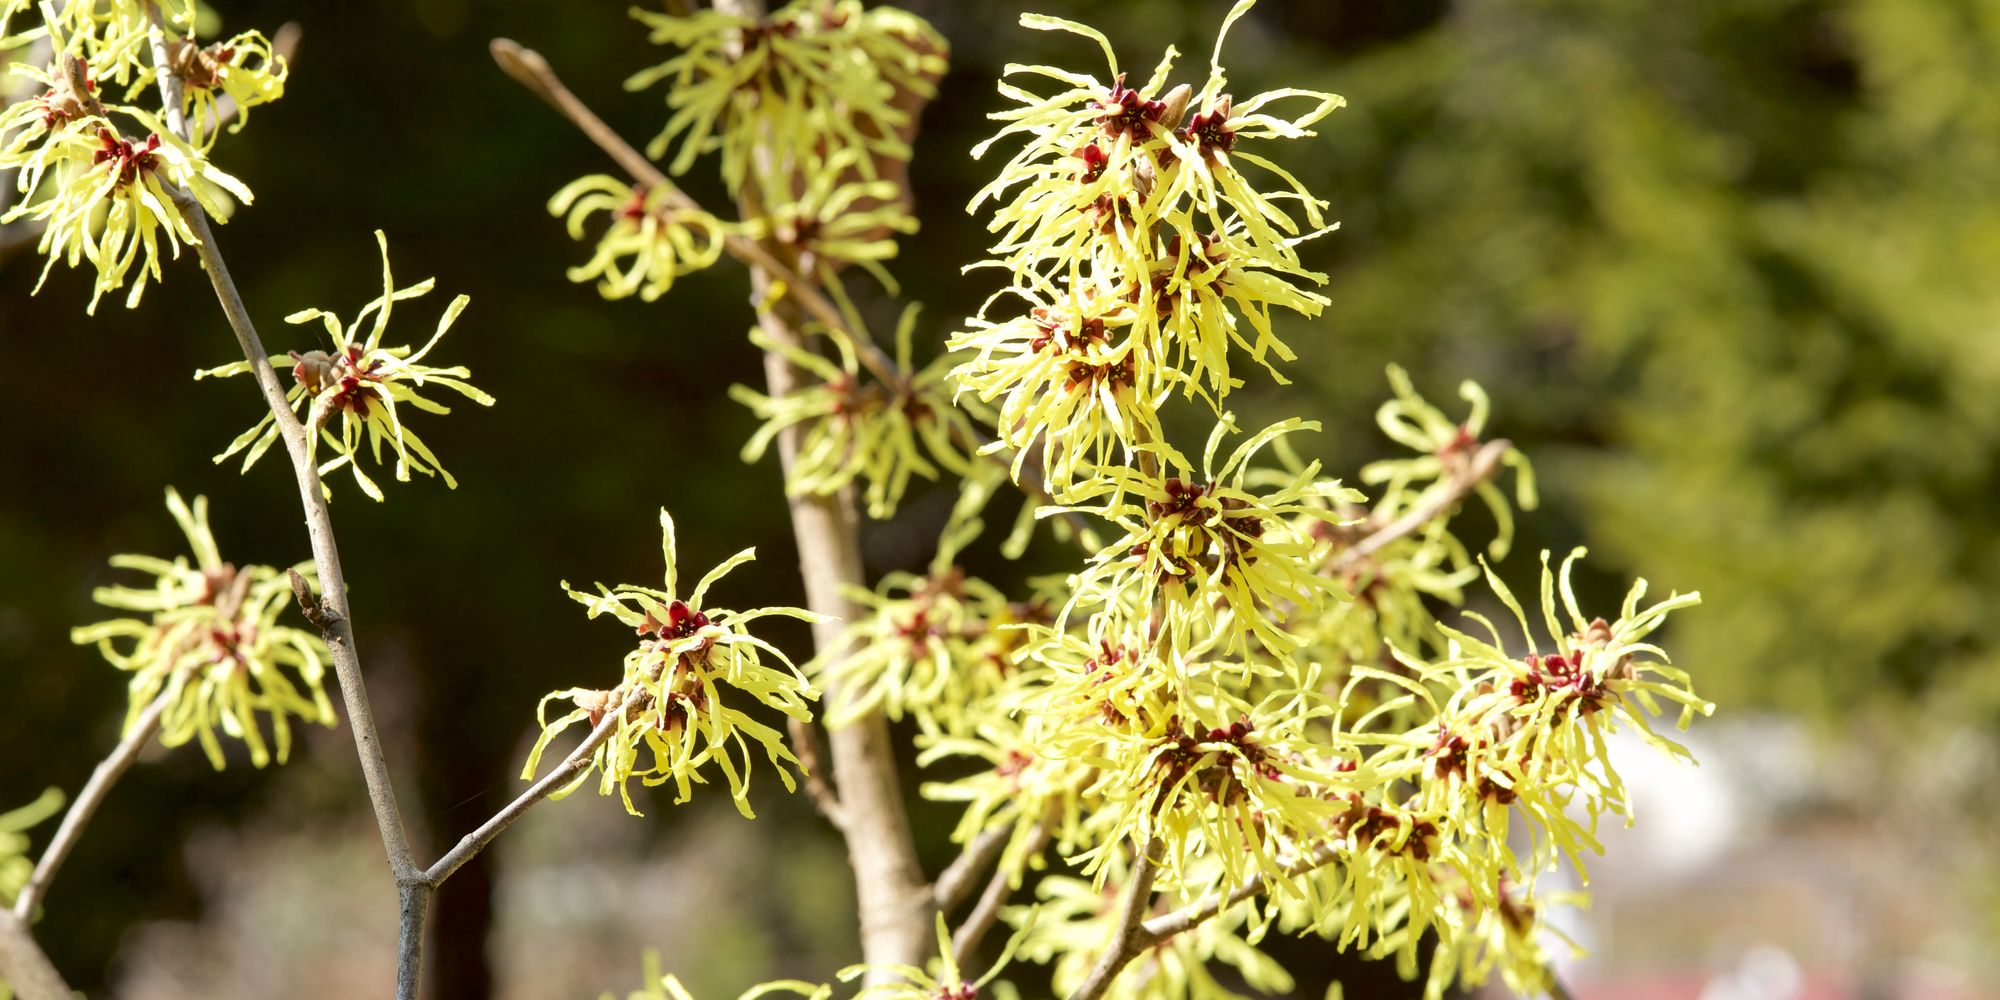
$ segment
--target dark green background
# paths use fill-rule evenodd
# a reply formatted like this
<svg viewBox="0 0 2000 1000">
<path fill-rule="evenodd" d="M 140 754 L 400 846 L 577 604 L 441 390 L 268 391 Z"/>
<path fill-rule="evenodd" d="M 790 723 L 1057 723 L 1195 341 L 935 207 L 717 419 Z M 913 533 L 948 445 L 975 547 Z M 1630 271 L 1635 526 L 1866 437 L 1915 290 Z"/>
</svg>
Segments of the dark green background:
<svg viewBox="0 0 2000 1000">
<path fill-rule="evenodd" d="M 1519 441 L 1542 468 L 1547 508 L 1531 520 L 1508 575 L 1525 580 L 1534 548 L 1591 541 L 1600 597 L 1636 573 L 1710 599 L 1671 631 L 1675 652 L 1727 711 L 1762 705 L 1804 713 L 1823 733 L 1945 719 L 1991 730 L 2000 545 L 1995 456 L 2000 437 L 2000 209 L 2000 3 L 1505 0 L 1465 4 L 1266 0 L 1230 41 L 1236 94 L 1291 84 L 1342 92 L 1351 103 L 1277 158 L 1330 200 L 1344 227 L 1307 251 L 1333 278 L 1327 315 L 1283 330 L 1300 355 L 1289 391 L 1253 378 L 1249 419 L 1302 414 L 1327 424 L 1313 447 L 1347 475 L 1384 448 L 1369 419 L 1398 360 L 1441 402 L 1468 376 L 1494 392 L 1497 431 Z M 571 128 L 492 67 L 485 42 L 505 34 L 543 51 L 580 95 L 637 144 L 663 120 L 659 93 L 625 94 L 623 76 L 661 58 L 616 3 L 219 3 L 229 30 L 299 20 L 305 37 L 286 96 L 215 153 L 258 197 L 217 237 L 274 352 L 313 344 L 279 318 L 311 304 L 351 315 L 378 287 L 372 229 L 385 229 L 401 276 L 436 275 L 440 292 L 397 313 L 404 340 L 420 342 L 452 293 L 473 303 L 433 358 L 466 365 L 500 403 L 416 425 L 462 485 L 392 484 L 378 506 L 337 478 L 335 511 L 363 652 L 417 837 L 436 847 L 505 802 L 539 694 L 609 677 L 628 636 L 584 617 L 556 581 L 648 582 L 658 575 L 656 508 L 671 507 L 695 571 L 747 544 L 763 553 L 720 596 L 741 605 L 800 601 L 775 461 L 747 467 L 735 455 L 754 425 L 723 387 L 759 379 L 743 272 L 731 265 L 684 280 L 661 304 L 608 303 L 562 275 L 586 254 L 541 207 L 563 182 L 610 165 Z M 193 383 L 191 371 L 230 360 L 234 345 L 190 254 L 130 313 L 111 298 L 89 319 L 85 276 L 60 270 L 30 299 L 39 261 L 21 254 L 0 268 L 0 806 L 26 801 L 50 782 L 74 791 L 116 734 L 121 682 L 66 630 L 102 616 L 88 601 L 113 552 L 175 553 L 182 544 L 159 502 L 165 485 L 210 495 L 226 556 L 283 564 L 308 556 L 290 473 L 275 454 L 245 477 L 208 462 L 261 408 L 247 380 Z M 198 752 L 171 753 L 127 777 L 53 894 L 41 937 L 79 988 L 101 990 L 122 929 L 138 918 L 188 916 L 200 904 L 177 847 L 190 830 L 255 815 L 284 828 L 347 822 L 362 799 L 350 748 L 337 736 L 312 740 L 288 769 L 210 771 Z M 912 178 L 924 228 L 895 266 L 934 346 L 991 285 L 957 270 L 980 255 L 982 230 L 961 208 L 990 168 L 970 160 L 1003 62 L 1049 60 L 1099 72 L 1091 45 L 1014 28 L 1012 5 L 913 2 L 955 45 L 953 68 L 925 119 Z M 1139 74 L 1173 41 L 1198 73 L 1226 3 L 1038 3 L 1103 27 Z M 486 994 L 479 947 L 493 876 L 482 860 L 452 881 L 436 908 L 440 997 Z M 950 497 L 918 491 L 896 523 L 868 529 L 870 571 L 919 565 Z M 832 834 L 767 783 L 753 830 L 782 854 Z M 728 808 L 715 793 L 679 810 L 656 800 L 648 835 L 669 842 L 687 812 Z M 918 808 L 926 858 L 943 864 L 948 811 Z M 836 949 L 853 931 L 839 924 L 797 946 Z M 578 994 L 635 979 L 636 956 Z M 1008 582 L 1026 572 L 981 553 L 982 570 Z M 699 199 L 721 204 L 712 183 L 689 180 Z M 846 897 L 837 875 L 808 890 Z M 587 797 L 555 808 L 615 808 Z"/>
</svg>

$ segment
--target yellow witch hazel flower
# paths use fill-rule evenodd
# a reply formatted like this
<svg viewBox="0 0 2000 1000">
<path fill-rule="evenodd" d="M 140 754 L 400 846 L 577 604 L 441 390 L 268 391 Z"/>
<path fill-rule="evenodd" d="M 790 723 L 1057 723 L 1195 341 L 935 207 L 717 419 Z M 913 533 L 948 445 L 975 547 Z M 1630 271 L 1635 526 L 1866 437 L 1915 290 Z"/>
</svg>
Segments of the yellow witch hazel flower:
<svg viewBox="0 0 2000 1000">
<path fill-rule="evenodd" d="M 38 4 L 49 32 L 83 39 L 91 73 L 99 79 L 122 84 L 151 68 L 150 33 L 152 26 L 152 9 L 156 7 L 170 36 L 191 34 L 197 7 L 192 0 L 43 0 Z M 0 29 L 6 28 L 5 18 L 0 16 Z M 16 9 L 28 7 L 23 2 Z"/>
<path fill-rule="evenodd" d="M 282 97 L 289 69 L 286 59 L 273 52 L 270 41 L 260 32 L 247 31 L 204 47 L 190 34 L 170 42 L 166 49 L 170 67 L 183 83 L 182 109 L 194 145 L 205 153 L 212 148 L 221 130 L 225 98 L 229 101 L 235 121 L 227 129 L 233 134 L 245 127 L 251 107 L 270 103 Z M 158 70 L 150 65 L 133 85 L 133 93 L 153 84 Z"/>
<path fill-rule="evenodd" d="M 408 482 L 412 471 L 440 475 L 449 488 L 457 484 L 426 445 L 404 425 L 398 405 L 430 413 L 448 414 L 449 408 L 418 393 L 433 384 L 450 389 L 482 405 L 493 405 L 494 398 L 466 382 L 470 370 L 463 367 L 440 368 L 419 363 L 442 338 L 470 300 L 461 294 L 447 306 L 430 340 L 418 349 L 381 346 L 394 303 L 428 294 L 435 285 L 431 278 L 397 290 L 391 273 L 385 234 L 375 232 L 383 263 L 383 294 L 344 326 L 331 312 L 312 308 L 285 317 L 289 324 L 321 321 L 334 349 L 289 353 L 295 384 L 286 395 L 294 411 L 305 410 L 301 418 L 307 430 L 309 455 L 315 455 L 322 443 L 337 456 L 319 465 L 320 475 L 347 466 L 364 493 L 380 502 L 383 492 L 359 465 L 363 447 L 379 465 L 385 443 L 396 456 L 395 479 Z M 219 463 L 242 451 L 246 472 L 279 437 L 274 418 L 268 413 L 214 459 Z M 250 372 L 249 362 L 241 361 L 197 372 L 195 378 L 231 376 Z M 287 368 L 288 361 L 272 359 L 273 368 Z M 364 337 L 361 327 L 373 318 Z"/>
<path fill-rule="evenodd" d="M 1359 501 L 1360 495 L 1320 476 L 1317 461 L 1291 472 L 1253 466 L 1252 461 L 1264 447 L 1294 431 L 1318 429 L 1318 424 L 1291 418 L 1249 436 L 1217 465 L 1221 444 L 1236 427 L 1226 413 L 1208 438 L 1199 480 L 1181 457 L 1171 455 L 1158 475 L 1120 468 L 1100 469 L 1100 479 L 1077 490 L 1077 510 L 1102 516 L 1124 530 L 1124 537 L 1097 551 L 1077 578 L 1063 620 L 1077 607 L 1103 607 L 1115 614 L 1128 604 L 1151 610 L 1149 630 L 1188 655 L 1261 649 L 1284 655 L 1298 648 L 1301 641 L 1283 626 L 1287 617 L 1316 615 L 1337 588 L 1316 570 L 1324 545 L 1310 528 L 1314 524 L 1340 524 L 1343 519 L 1335 504 Z"/>
<path fill-rule="evenodd" d="M 810 275 L 843 264 L 859 265 L 893 295 L 900 287 L 880 262 L 897 256 L 896 235 L 916 233 L 919 224 L 903 204 L 901 184 L 889 179 L 869 179 L 861 164 L 862 152 L 848 147 L 825 157 L 806 154 L 796 176 L 775 177 L 765 172 L 758 173 L 759 203 L 765 216 L 755 221 L 755 233 L 769 236 L 797 256 L 802 271 Z"/>
<path fill-rule="evenodd" d="M 0 814 L 0 906 L 11 906 L 33 873 L 33 862 L 28 856 L 29 842 L 26 831 L 55 815 L 63 806 L 66 797 L 59 788 L 50 787 L 28 804 Z M 4 984 L 0 984 L 0 995 L 4 995 Z"/>
<path fill-rule="evenodd" d="M 102 104 L 88 62 L 72 51 L 61 51 L 48 69 L 28 72 L 49 87 L 44 94 L 12 105 L 0 117 L 0 170 L 17 169 L 18 204 L 0 217 L 0 223 L 27 220 L 44 226 L 36 250 L 47 258 L 36 292 L 59 260 L 74 268 L 87 259 L 98 274 L 88 312 L 104 294 L 132 284 L 125 305 L 137 306 L 148 279 L 161 280 L 160 243 L 176 258 L 181 244 L 199 243 L 176 198 L 190 196 L 210 215 L 225 215 L 221 191 L 247 204 L 253 196 L 238 180 L 211 165 L 199 150 L 184 143 L 151 115 L 136 108 Z M 115 113 L 130 118 L 143 129 L 144 139 L 125 137 L 110 116 Z"/>
<path fill-rule="evenodd" d="M 1646 640 L 1673 611 L 1700 603 L 1700 594 L 1679 595 L 1641 609 L 1648 585 L 1640 579 L 1628 593 L 1617 622 L 1584 617 L 1571 586 L 1571 569 L 1584 553 L 1580 548 L 1564 560 L 1558 577 L 1543 552 L 1542 619 L 1557 647 L 1541 654 L 1525 614 L 1509 589 L 1488 570 L 1488 582 L 1529 640 L 1529 654 L 1521 659 L 1504 653 L 1498 630 L 1474 612 L 1463 613 L 1486 628 L 1490 642 L 1441 625 L 1451 641 L 1444 657 L 1433 663 L 1407 661 L 1424 681 L 1450 685 L 1451 695 L 1440 707 L 1424 797 L 1441 796 L 1436 806 L 1461 805 L 1471 812 L 1459 825 L 1472 830 L 1487 829 L 1494 849 L 1505 852 L 1510 815 L 1526 821 L 1533 844 L 1530 863 L 1509 865 L 1532 872 L 1549 865 L 1558 850 L 1582 872 L 1582 853 L 1601 850 L 1593 831 L 1602 813 L 1627 814 L 1623 782 L 1611 764 L 1609 736 L 1623 726 L 1671 758 L 1692 759 L 1686 748 L 1656 733 L 1648 719 L 1667 705 L 1678 706 L 1677 728 L 1685 730 L 1696 714 L 1709 715 L 1715 706 L 1694 694 L 1688 673 L 1671 665 L 1662 649 Z M 1582 826 L 1572 814 L 1579 803 L 1590 819 Z M 1482 808 L 1484 801 L 1510 807 L 1511 811 Z M 1568 627 L 1559 621 L 1557 593 Z"/>
<path fill-rule="evenodd" d="M 981 720 L 971 710 L 999 691 L 1015 668 L 1010 657 L 1027 636 L 1024 625 L 1049 621 L 1045 602 L 1009 602 L 995 586 L 968 576 L 955 559 L 983 528 L 974 516 L 984 497 L 976 492 L 962 495 L 926 573 L 895 572 L 885 575 L 873 591 L 852 587 L 847 598 L 866 612 L 848 625 L 838 643 L 823 651 L 808 667 L 838 692 L 827 712 L 827 723 L 838 728 L 878 710 L 894 721 L 911 714 L 925 734 L 964 733 Z"/>
<path fill-rule="evenodd" d="M 650 28 L 651 41 L 681 49 L 678 55 L 627 80 L 627 89 L 640 90 L 668 80 L 667 104 L 673 115 L 647 150 L 657 160 L 678 142 L 670 172 L 682 174 L 706 151 L 720 150 L 722 177 L 732 189 L 742 187 L 758 145 L 786 154 L 831 157 L 852 149 L 862 177 L 873 180 L 876 158 L 907 161 L 912 154 L 902 134 L 911 123 L 907 97 L 929 98 L 945 68 L 946 43 L 923 19 L 892 7 L 865 8 L 859 0 L 796 0 L 760 18 L 708 9 L 677 15 L 633 8 L 632 15 Z M 774 174 L 787 177 L 794 171 L 777 166 Z"/>
<path fill-rule="evenodd" d="M 566 272 L 575 283 L 597 280 L 600 294 L 613 301 L 636 293 L 646 302 L 654 301 L 667 292 L 679 277 L 710 267 L 722 258 L 728 233 L 727 224 L 703 211 L 666 204 L 668 190 L 631 185 L 605 175 L 590 175 L 564 186 L 548 203 L 550 214 L 565 218 L 570 237 L 582 241 L 590 219 L 601 211 L 611 220 L 589 261 Z"/>
<path fill-rule="evenodd" d="M 862 381 L 853 344 L 841 333 L 829 334 L 841 358 L 838 365 L 816 352 L 776 342 L 756 328 L 749 333 L 752 344 L 781 356 L 821 381 L 778 398 L 741 385 L 731 386 L 730 397 L 749 407 L 764 423 L 741 451 L 745 462 L 759 461 L 779 434 L 790 427 L 806 427 L 786 487 L 794 495 L 829 495 L 860 480 L 868 515 L 879 520 L 892 517 L 914 476 L 937 481 L 941 469 L 959 477 L 971 473 L 972 457 L 965 450 L 975 433 L 967 415 L 941 392 L 950 361 L 942 358 L 917 371 L 912 363 L 913 337 L 918 311 L 914 305 L 904 311 L 896 333 L 895 371 L 902 374 L 896 386 Z"/>
<path fill-rule="evenodd" d="M 221 770 L 226 762 L 217 732 L 243 741 L 255 766 L 286 761 L 291 744 L 290 717 L 329 726 L 335 719 L 324 689 L 325 645 L 315 634 L 279 623 L 294 594 L 286 571 L 258 564 L 239 568 L 222 560 L 208 523 L 206 498 L 197 497 L 191 507 L 169 488 L 166 505 L 190 541 L 193 559 L 122 555 L 111 558 L 112 566 L 153 576 L 149 587 L 98 587 L 92 598 L 105 606 L 142 613 L 147 617 L 117 619 L 73 629 L 73 642 L 95 645 L 112 665 L 131 674 L 127 731 L 156 699 L 168 700 L 161 718 L 161 743 L 171 748 L 198 739 L 213 766 Z M 267 744 L 258 714 L 269 716 L 276 747 Z M 309 563 L 293 568 L 316 589 Z"/>
<path fill-rule="evenodd" d="M 968 330 L 954 335 L 947 344 L 952 351 L 969 350 L 973 355 L 951 371 L 961 393 L 997 409 L 997 439 L 983 451 L 1014 450 L 1011 474 L 1018 481 L 1029 455 L 1040 455 L 1045 488 L 1058 499 L 1066 499 L 1073 484 L 1089 479 L 1097 469 L 1128 461 L 1141 452 L 1176 455 L 1165 443 L 1158 417 L 1159 379 L 1130 333 L 1131 314 L 1124 304 L 1100 295 L 1083 295 L 1046 304 L 1028 295 L 1029 313 L 997 324 L 975 319 Z"/>
<path fill-rule="evenodd" d="M 1365 483 L 1384 487 L 1377 504 L 1386 513 L 1422 506 L 1432 491 L 1450 490 L 1454 479 L 1468 473 L 1481 447 L 1491 406 L 1484 389 L 1470 380 L 1461 383 L 1459 394 L 1471 407 L 1465 421 L 1454 421 L 1417 393 L 1406 371 L 1392 364 L 1387 373 L 1396 397 L 1378 408 L 1377 424 L 1393 440 L 1419 453 L 1416 457 L 1383 460 L 1366 466 L 1360 476 Z M 1480 479 L 1474 490 L 1494 516 L 1499 529 L 1488 550 L 1494 559 L 1503 558 L 1510 547 L 1513 533 L 1513 510 L 1489 477 Z M 1520 451 L 1509 447 L 1500 457 L 1501 464 L 1513 469 L 1516 475 L 1516 504 L 1523 509 L 1535 508 L 1537 499 L 1532 467 Z M 1432 532 L 1442 531 L 1443 521 L 1433 521 Z"/>
<path fill-rule="evenodd" d="M 1502 885 L 1490 900 L 1480 900 L 1469 889 L 1442 895 L 1446 910 L 1440 924 L 1452 928 L 1439 937 L 1453 946 L 1434 947 L 1427 977 L 1426 1000 L 1441 1000 L 1447 986 L 1455 982 L 1475 984 L 1487 982 L 1497 969 L 1510 992 L 1521 997 L 1548 992 L 1556 945 L 1566 945 L 1569 955 L 1580 958 L 1585 952 L 1560 931 L 1541 919 L 1542 905 L 1524 887 Z M 1555 893 L 1546 902 L 1585 904 L 1588 898 L 1580 893 Z M 1387 944 L 1396 945 L 1393 934 Z"/>
<path fill-rule="evenodd" d="M 1384 642 L 1409 650 L 1436 644 L 1440 638 L 1428 600 L 1456 606 L 1464 603 L 1463 587 L 1481 578 L 1471 550 L 1452 532 L 1451 523 L 1459 502 L 1438 511 L 1438 500 L 1458 497 L 1469 481 L 1499 528 L 1485 549 L 1491 558 L 1503 558 L 1511 546 L 1515 507 L 1532 510 L 1537 503 L 1533 469 L 1526 456 L 1503 441 L 1484 441 L 1488 416 L 1487 396 L 1475 382 L 1461 383 L 1459 395 L 1471 405 L 1467 418 L 1456 422 L 1418 394 L 1402 369 L 1391 366 L 1388 373 L 1396 396 L 1378 410 L 1378 421 L 1394 441 L 1414 450 L 1416 455 L 1374 462 L 1361 471 L 1364 482 L 1387 485 L 1371 509 L 1347 508 L 1356 515 L 1352 523 L 1323 526 L 1319 534 L 1332 542 L 1324 568 L 1353 599 L 1334 606 L 1312 625 L 1310 643 L 1325 655 L 1354 662 L 1380 662 Z M 1407 517 L 1424 518 L 1422 526 L 1381 546 L 1357 548 L 1365 538 Z M 1509 467 L 1515 474 L 1513 505 L 1494 482 Z"/>
<path fill-rule="evenodd" d="M 617 790 L 629 814 L 641 815 L 630 796 L 628 783 L 636 777 L 647 787 L 673 783 L 680 803 L 691 797 L 691 784 L 706 782 L 699 769 L 712 762 L 723 771 L 736 806 L 745 817 L 755 817 L 747 799 L 753 742 L 766 754 L 789 792 L 795 784 L 785 765 L 800 766 L 779 732 L 723 699 L 731 690 L 795 719 L 808 720 L 816 689 L 783 652 L 745 629 L 758 619 L 780 615 L 814 623 L 822 617 L 800 608 L 774 607 L 737 611 L 707 605 L 708 589 L 734 568 L 755 558 L 753 548 L 738 553 L 708 572 L 685 598 L 679 597 L 676 532 L 671 516 L 662 508 L 660 519 L 666 568 L 664 590 L 626 584 L 589 594 L 563 586 L 572 598 L 585 605 L 591 618 L 609 613 L 644 637 L 625 658 L 621 682 L 609 690 L 572 688 L 544 696 L 537 717 L 543 731 L 529 755 L 521 777 L 531 780 L 553 738 L 580 721 L 596 727 L 609 715 L 618 721 L 612 737 L 596 747 L 590 766 L 555 797 L 566 795 L 597 773 L 601 795 Z M 549 703 L 567 701 L 573 708 L 552 720 L 547 715 Z"/>
</svg>

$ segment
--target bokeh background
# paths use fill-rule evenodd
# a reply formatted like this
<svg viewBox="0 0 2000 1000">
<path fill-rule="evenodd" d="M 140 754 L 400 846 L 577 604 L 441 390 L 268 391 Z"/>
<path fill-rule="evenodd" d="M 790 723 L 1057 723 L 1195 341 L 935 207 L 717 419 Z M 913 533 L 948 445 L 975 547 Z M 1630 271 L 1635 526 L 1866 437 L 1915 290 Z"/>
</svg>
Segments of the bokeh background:
<svg viewBox="0 0 2000 1000">
<path fill-rule="evenodd" d="M 1327 315 L 1282 330 L 1301 355 L 1288 390 L 1255 383 L 1243 410 L 1322 419 L 1315 451 L 1349 473 L 1386 450 L 1371 422 L 1393 360 L 1438 399 L 1469 376 L 1493 392 L 1497 426 L 1539 464 L 1546 499 L 1505 574 L 1530 580 L 1535 548 L 1591 544 L 1591 588 L 1602 601 L 1634 574 L 1708 599 L 1675 621 L 1667 642 L 1721 711 L 1693 737 L 1701 769 L 1634 769 L 1641 823 L 1593 869 L 1596 906 L 1565 921 L 1593 955 L 1566 970 L 1581 997 L 1993 997 L 2000 909 L 1994 793 L 2000 696 L 2000 3 L 1992 0 L 1265 0 L 1230 39 L 1236 93 L 1292 84 L 1341 92 L 1351 103 L 1281 157 L 1344 223 L 1306 252 L 1330 277 Z M 303 26 L 290 92 L 216 154 L 258 197 L 218 237 L 273 350 L 314 346 L 279 317 L 310 304 L 351 312 L 380 286 L 371 229 L 386 229 L 400 275 L 437 275 L 440 293 L 398 316 L 418 330 L 458 291 L 474 302 L 442 348 L 500 400 L 421 428 L 462 485 L 415 482 L 375 505 L 340 483 L 335 508 L 369 680 L 415 837 L 434 853 L 509 799 L 540 694 L 609 676 L 629 637 L 583 616 L 556 581 L 645 581 L 658 573 L 656 508 L 673 508 L 689 566 L 756 544 L 763 558 L 730 578 L 728 598 L 749 605 L 800 600 L 776 463 L 738 460 L 754 422 L 722 390 L 759 379 L 743 272 L 729 265 L 682 282 L 662 304 L 608 303 L 562 274 L 584 256 L 542 206 L 567 179 L 610 167 L 576 132 L 494 69 L 486 40 L 505 34 L 543 51 L 579 93 L 634 142 L 661 124 L 660 94 L 623 92 L 624 75 L 661 59 L 617 2 L 221 0 L 227 28 Z M 165 485 L 211 496 L 224 552 L 236 560 L 285 564 L 307 556 L 290 473 L 275 457 L 244 476 L 208 460 L 260 412 L 248 383 L 190 380 L 235 350 L 191 254 L 131 313 L 111 301 L 86 318 L 87 279 L 60 269 L 31 297 L 40 262 L 17 253 L 0 270 L 0 806 L 80 783 L 117 736 L 120 678 L 66 632 L 104 615 L 88 601 L 113 552 L 175 553 L 183 543 L 160 503 Z M 211 770 L 198 752 L 153 752 L 124 780 L 64 873 L 39 932 L 59 965 L 92 996 L 239 998 L 377 996 L 391 965 L 394 905 L 345 731 L 319 730 L 284 768 Z M 642 821 L 589 794 L 541 809 L 444 888 L 433 915 L 436 998 L 588 997 L 637 986 L 641 950 L 656 947 L 700 995 L 727 995 L 774 974 L 821 978 L 856 955 L 850 886 L 837 837 L 798 799 L 767 783 L 748 824 L 716 793 L 679 808 L 656 796 Z M 1098 63 L 1089 45 L 1014 27 L 1014 5 L 908 0 L 952 40 L 953 68 L 925 117 L 912 179 L 924 229 L 894 266 L 934 348 L 992 285 L 957 268 L 979 256 L 983 232 L 961 209 L 990 168 L 970 160 L 1005 61 Z M 1142 68 L 1175 43 L 1198 70 L 1226 2 L 1038 0 L 1035 9 L 1095 22 Z M 951 497 L 923 492 L 865 538 L 871 573 L 921 564 Z M 1282 948 L 1305 994 L 1339 974 L 1355 996 L 1401 996 L 1389 973 L 1343 961 L 1310 940 Z M 933 872 L 951 857 L 948 810 L 919 805 L 914 816 Z M 977 570 L 1004 583 L 1063 566 L 1059 549 L 1011 565 L 980 549 Z"/>
</svg>

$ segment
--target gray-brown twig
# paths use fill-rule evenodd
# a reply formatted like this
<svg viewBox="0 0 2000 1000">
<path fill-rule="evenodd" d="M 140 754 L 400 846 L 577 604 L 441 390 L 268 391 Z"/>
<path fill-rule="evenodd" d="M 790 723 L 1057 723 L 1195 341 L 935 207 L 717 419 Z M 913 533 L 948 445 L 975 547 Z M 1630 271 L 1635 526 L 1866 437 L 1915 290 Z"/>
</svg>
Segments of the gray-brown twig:
<svg viewBox="0 0 2000 1000">
<path fill-rule="evenodd" d="M 1163 848 L 1157 835 L 1145 845 L 1136 858 L 1124 892 L 1119 922 L 1105 950 L 1090 970 L 1084 981 L 1071 995 L 1069 1000 L 1094 1000 L 1103 995 L 1132 958 L 1148 944 L 1145 934 L 1145 916 L 1152 906 L 1156 854 Z"/>
<path fill-rule="evenodd" d="M 466 835 L 423 874 L 434 889 L 488 845 L 531 808 L 572 781 L 590 761 L 596 749 L 612 735 L 634 706 L 649 695 L 643 687 L 636 687 L 619 706 L 606 714 L 579 745 L 554 769 L 535 781 L 533 785 L 474 831 Z"/>
<path fill-rule="evenodd" d="M 398 1000 L 414 1000 L 421 963 L 423 919 L 431 888 L 411 854 L 358 661 L 344 575 L 318 472 L 308 453 L 306 431 L 291 408 L 239 292 L 218 249 L 205 212 L 187 191 L 174 191 L 174 200 L 198 238 L 196 249 L 285 446 L 297 482 L 316 569 L 322 588 L 321 605 L 330 620 L 322 633 L 330 651 L 356 749 L 391 871 L 399 888 L 401 918 L 398 970 Z M 181 79 L 170 69 L 165 30 L 157 5 L 149 0 L 151 45 L 167 126 L 184 139 L 188 132 L 181 110 Z"/>
<path fill-rule="evenodd" d="M 1512 445 L 1505 438 L 1486 442 L 1460 470 L 1444 481 L 1444 488 L 1437 490 L 1399 517 L 1373 530 L 1349 547 L 1337 553 L 1331 563 L 1332 570 L 1337 574 L 1389 544 L 1415 532 L 1463 500 L 1466 495 L 1497 473 Z"/>
<path fill-rule="evenodd" d="M 954 958 L 962 968 L 968 964 L 972 955 L 996 921 L 999 913 L 1014 889 L 1017 872 L 1001 868 L 995 868 L 972 911 L 953 933 Z M 1040 854 L 1050 838 L 1057 813 L 1053 810 L 1035 827 L 1023 856 L 1023 862 Z"/>
<path fill-rule="evenodd" d="M 162 715 L 169 701 L 169 694 L 163 691 L 133 721 L 113 751 L 98 765 L 63 817 L 54 836 L 42 853 L 28 881 L 23 887 L 14 904 L 14 915 L 24 922 L 31 920 L 59 870 L 108 793 L 160 727 Z"/>
<path fill-rule="evenodd" d="M 72 1000 L 74 994 L 29 932 L 25 922 L 8 910 L 0 909 L 0 980 L 4 980 L 26 1000 Z"/>
<path fill-rule="evenodd" d="M 992 867 L 1013 835 L 1013 826 L 1003 826 L 980 833 L 940 874 L 933 886 L 934 905 L 941 911 L 948 911 L 957 907 L 969 895 L 983 873 Z"/>
</svg>

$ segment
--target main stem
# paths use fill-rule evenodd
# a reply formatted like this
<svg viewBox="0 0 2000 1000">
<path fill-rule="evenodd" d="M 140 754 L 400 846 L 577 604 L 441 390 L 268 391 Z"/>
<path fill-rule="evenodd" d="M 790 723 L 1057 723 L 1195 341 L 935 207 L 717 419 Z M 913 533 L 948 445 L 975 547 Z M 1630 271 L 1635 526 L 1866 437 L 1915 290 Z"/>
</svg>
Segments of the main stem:
<svg viewBox="0 0 2000 1000">
<path fill-rule="evenodd" d="M 903 803 L 894 750 L 886 720 L 877 712 L 829 732 L 834 779 L 851 867 L 854 871 L 864 961 L 874 967 L 896 964 L 921 966 L 933 943 L 933 898 L 918 860 Z M 808 607 L 827 617 L 813 626 L 816 647 L 823 652 L 837 648 L 844 624 L 858 614 L 845 589 L 865 586 L 859 547 L 859 525 L 849 492 L 832 495 L 792 495 L 788 498 Z M 804 348 L 795 311 L 788 298 L 770 299 L 774 279 L 761 269 L 752 268 L 752 285 L 761 327 L 777 344 Z M 767 352 L 765 362 L 768 393 L 777 399 L 803 386 L 801 374 L 777 352 Z M 791 426 L 778 436 L 782 469 L 789 482 L 799 449 L 799 428 Z M 870 970 L 870 982 L 894 978 L 894 974 Z M 837 702 L 838 693 L 830 683 L 822 702 Z"/>
</svg>

